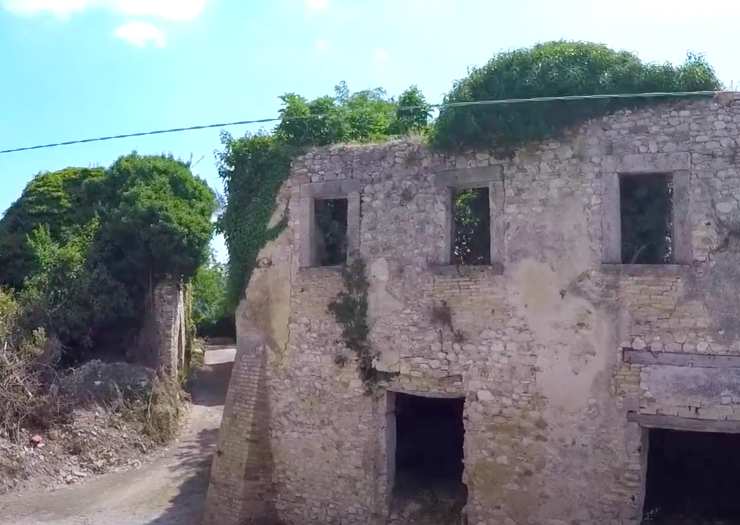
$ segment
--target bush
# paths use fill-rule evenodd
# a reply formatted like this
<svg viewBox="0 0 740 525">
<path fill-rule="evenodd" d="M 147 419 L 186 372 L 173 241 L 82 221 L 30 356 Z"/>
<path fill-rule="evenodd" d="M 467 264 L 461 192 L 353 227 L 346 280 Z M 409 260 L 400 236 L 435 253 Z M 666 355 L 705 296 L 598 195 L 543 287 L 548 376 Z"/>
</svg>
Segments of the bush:
<svg viewBox="0 0 740 525">
<path fill-rule="evenodd" d="M 689 55 L 685 63 L 677 67 L 667 64 L 647 64 L 631 53 L 614 51 L 603 45 L 585 42 L 558 41 L 539 44 L 533 47 L 498 54 L 483 67 L 473 69 L 466 78 L 457 82 L 444 100 L 445 104 L 483 100 L 578 95 L 718 90 L 722 86 L 712 68 L 700 56 Z M 485 106 L 449 107 L 442 109 L 433 131 L 432 143 L 439 149 L 486 148 L 507 147 L 552 136 L 566 127 L 620 108 L 631 107 L 657 100 L 633 99 L 612 99 L 526 103 Z"/>
<path fill-rule="evenodd" d="M 0 281 L 13 286 L 18 293 L 24 314 L 23 325 L 27 331 L 42 326 L 47 333 L 61 339 L 71 363 L 90 356 L 90 348 L 124 348 L 131 344 L 141 324 L 146 296 L 160 280 L 171 277 L 188 280 L 205 260 L 213 228 L 211 220 L 216 208 L 215 195 L 201 179 L 194 177 L 186 164 L 166 156 L 141 156 L 134 153 L 120 158 L 107 170 L 70 169 L 38 175 L 0 221 L 0 265 L 4 265 L 4 257 L 11 257 L 23 264 L 4 266 Z"/>
<path fill-rule="evenodd" d="M 143 432 L 156 442 L 164 444 L 175 438 L 179 430 L 182 419 L 185 414 L 185 408 L 183 402 L 185 394 L 177 380 L 164 376 L 157 376 L 154 380 L 149 394 L 146 399 L 132 403 L 129 408 L 129 416 L 142 424 Z"/>
<path fill-rule="evenodd" d="M 225 266 L 212 260 L 208 264 L 201 266 L 192 280 L 192 317 L 198 337 L 235 337 L 235 330 L 234 317 L 227 307 L 226 296 L 227 276 Z"/>
<path fill-rule="evenodd" d="M 52 375 L 53 360 L 48 359 L 48 355 L 54 351 L 55 341 L 47 339 L 43 330 L 39 329 L 27 334 L 20 329 L 20 310 L 13 296 L 8 292 L 0 288 L 0 435 L 4 434 L 13 439 L 18 439 L 22 427 L 29 425 L 46 426 L 66 411 L 66 407 L 59 403 L 57 398 L 47 392 L 46 385 Z"/>
</svg>

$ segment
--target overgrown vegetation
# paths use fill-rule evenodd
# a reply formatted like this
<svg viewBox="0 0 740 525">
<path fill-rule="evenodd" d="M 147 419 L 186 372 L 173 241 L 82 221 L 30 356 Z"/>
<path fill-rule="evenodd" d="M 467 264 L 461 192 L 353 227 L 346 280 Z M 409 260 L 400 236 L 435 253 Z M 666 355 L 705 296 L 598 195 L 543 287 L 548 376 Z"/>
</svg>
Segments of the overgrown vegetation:
<svg viewBox="0 0 740 525">
<path fill-rule="evenodd" d="M 368 340 L 369 330 L 367 315 L 368 303 L 367 293 L 369 288 L 364 261 L 360 258 L 355 258 L 344 268 L 342 273 L 344 288 L 328 306 L 328 310 L 333 314 L 337 322 L 342 328 L 342 338 L 346 347 L 356 355 L 358 362 L 358 373 L 369 390 L 379 377 L 379 373 L 373 365 L 375 355 Z"/>
<path fill-rule="evenodd" d="M 159 280 L 169 277 L 188 280 L 205 260 L 212 231 L 211 216 L 216 208 L 215 196 L 204 181 L 194 177 L 186 164 L 169 157 L 131 154 L 120 158 L 108 170 L 72 168 L 36 176 L 0 221 L 0 265 L 3 269 L 0 282 L 15 291 L 20 306 L 19 323 L 28 332 L 41 327 L 50 336 L 61 340 L 67 362 L 76 362 L 101 349 L 121 351 L 132 343 L 140 324 L 145 299 Z"/>
<path fill-rule="evenodd" d="M 234 317 L 233 313 L 227 308 L 226 297 L 227 278 L 226 267 L 212 258 L 208 262 L 200 267 L 193 278 L 191 286 L 192 292 L 192 318 L 196 334 L 201 337 L 235 337 Z"/>
<path fill-rule="evenodd" d="M 50 348 L 53 342 L 48 341 L 42 328 L 25 334 L 19 327 L 18 318 L 21 309 L 12 294 L 0 287 L 0 436 L 5 435 L 13 439 L 17 439 L 23 426 L 28 424 L 41 425 L 50 424 L 62 411 L 56 410 L 53 401 L 43 387 L 53 370 L 53 359 L 45 349 Z"/>
<path fill-rule="evenodd" d="M 582 95 L 633 93 L 705 91 L 720 89 L 721 85 L 712 68 L 701 56 L 690 54 L 682 65 L 644 63 L 635 54 L 610 49 L 604 45 L 585 42 L 556 41 L 539 44 L 532 47 L 496 54 L 485 66 L 473 69 L 467 77 L 457 82 L 444 100 L 445 104 L 486 100 Z M 506 148 L 555 135 L 567 127 L 622 108 L 655 103 L 661 99 L 634 99 L 624 99 L 540 102 L 534 103 L 443 108 L 433 128 L 432 145 L 442 150 L 457 150 L 467 148 Z"/>
<path fill-rule="evenodd" d="M 414 109 L 400 109 L 399 102 L 390 98 L 380 89 L 350 93 L 345 83 L 336 86 L 334 96 L 320 97 L 310 101 L 296 94 L 287 94 L 282 97 L 281 120 L 273 133 L 264 133 L 235 138 L 226 133 L 222 135 L 223 151 L 218 154 L 219 173 L 224 182 L 228 204 L 218 220 L 218 228 L 225 236 L 229 252 L 227 304 L 231 310 L 236 306 L 254 269 L 258 253 L 267 242 L 276 238 L 285 225 L 285 220 L 270 226 L 280 185 L 288 178 L 291 160 L 311 146 L 321 146 L 340 142 L 381 140 L 394 135 L 425 129 L 431 111 L 420 91 L 414 85 L 400 96 L 405 106 L 413 105 Z"/>
<path fill-rule="evenodd" d="M 454 232 L 452 247 L 451 260 L 453 264 L 462 265 L 489 265 L 491 260 L 490 214 L 489 193 L 487 188 L 476 188 L 459 191 L 454 194 L 452 203 Z"/>
<path fill-rule="evenodd" d="M 180 416 L 180 387 L 176 380 L 156 378 L 153 370 L 141 376 L 139 367 L 120 362 L 101 362 L 96 355 L 120 361 L 128 348 L 135 345 L 147 311 L 145 306 L 155 286 L 163 279 L 189 280 L 206 258 L 213 227 L 211 220 L 216 207 L 215 197 L 204 181 L 194 177 L 187 165 L 167 156 L 140 156 L 134 153 L 120 158 L 108 169 L 69 169 L 37 175 L 0 220 L 0 422 L 0 437 L 17 441 L 22 434 L 65 426 L 77 419 L 77 413 L 89 400 L 113 414 L 129 413 L 142 431 L 158 442 L 172 436 Z"/>
</svg>

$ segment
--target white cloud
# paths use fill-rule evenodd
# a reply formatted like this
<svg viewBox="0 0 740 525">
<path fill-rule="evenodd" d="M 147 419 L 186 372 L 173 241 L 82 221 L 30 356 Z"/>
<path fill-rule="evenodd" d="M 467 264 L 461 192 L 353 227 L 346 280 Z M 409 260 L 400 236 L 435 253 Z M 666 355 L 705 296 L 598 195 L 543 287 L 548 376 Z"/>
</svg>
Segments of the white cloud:
<svg viewBox="0 0 740 525">
<path fill-rule="evenodd" d="M 193 20 L 201 14 L 205 7 L 207 0 L 0 0 L 0 5 L 7 10 L 22 15 L 28 15 L 51 14 L 60 17 L 66 17 L 78 12 L 95 8 L 111 11 L 118 14 L 130 16 L 144 16 L 173 21 L 188 21 Z M 321 0 L 311 0 L 315 2 Z"/>
<path fill-rule="evenodd" d="M 138 47 L 144 47 L 150 44 L 160 48 L 166 46 L 166 35 L 158 28 L 149 22 L 135 21 L 120 25 L 114 32 L 115 36 L 129 43 Z"/>
<path fill-rule="evenodd" d="M 317 51 L 321 52 L 325 52 L 326 51 L 330 48 L 330 44 L 328 40 L 323 39 L 319 39 L 314 42 L 314 47 Z"/>
<path fill-rule="evenodd" d="M 329 5 L 329 0 L 305 0 L 305 4 L 307 9 L 315 11 L 326 10 Z"/>
</svg>

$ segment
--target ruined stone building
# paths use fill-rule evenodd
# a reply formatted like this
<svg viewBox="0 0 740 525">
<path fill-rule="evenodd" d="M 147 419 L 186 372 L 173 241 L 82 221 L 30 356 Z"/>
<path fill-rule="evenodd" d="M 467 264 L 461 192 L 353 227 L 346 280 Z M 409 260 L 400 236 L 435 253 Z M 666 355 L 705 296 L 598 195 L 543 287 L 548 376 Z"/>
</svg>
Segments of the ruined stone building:
<svg viewBox="0 0 740 525">
<path fill-rule="evenodd" d="M 503 158 L 481 151 L 446 157 L 413 140 L 315 149 L 293 162 L 291 176 L 281 191 L 275 222 L 287 211 L 290 223 L 278 239 L 264 247 L 237 314 L 239 352 L 231 381 L 208 495 L 207 524 L 273 523 L 358 525 L 412 522 L 430 494 L 431 506 L 450 496 L 451 523 L 523 525 L 638 524 L 649 512 L 682 512 L 679 506 L 691 498 L 697 509 L 736 513 L 739 466 L 740 382 L 740 98 L 725 93 L 717 97 L 656 104 L 592 120 L 554 140 L 530 144 Z M 341 265 L 354 257 L 367 263 L 369 339 L 381 377 L 370 394 L 358 375 L 356 357 L 344 345 L 341 327 L 327 307 L 344 288 Z"/>
</svg>

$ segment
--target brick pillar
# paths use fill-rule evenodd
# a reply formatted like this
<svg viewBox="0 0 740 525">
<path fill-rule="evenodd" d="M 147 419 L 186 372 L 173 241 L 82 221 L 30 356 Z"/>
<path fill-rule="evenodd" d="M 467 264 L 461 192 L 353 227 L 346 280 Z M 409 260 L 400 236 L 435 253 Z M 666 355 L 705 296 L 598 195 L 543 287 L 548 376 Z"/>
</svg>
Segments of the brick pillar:
<svg viewBox="0 0 740 525">
<path fill-rule="evenodd" d="M 137 343 L 128 353 L 128 357 L 135 362 L 163 371 L 175 380 L 178 376 L 179 371 L 184 369 L 185 322 L 183 286 L 178 280 L 166 279 L 158 283 L 154 288 L 146 301 L 143 324 L 138 336 Z"/>
<path fill-rule="evenodd" d="M 278 523 L 273 503 L 272 478 L 273 462 L 269 436 L 269 404 L 266 372 L 267 346 L 262 338 L 246 336 L 239 339 L 239 348 L 232 372 L 224 409 L 217 450 L 213 460 L 203 525 L 270 525 Z"/>
</svg>

